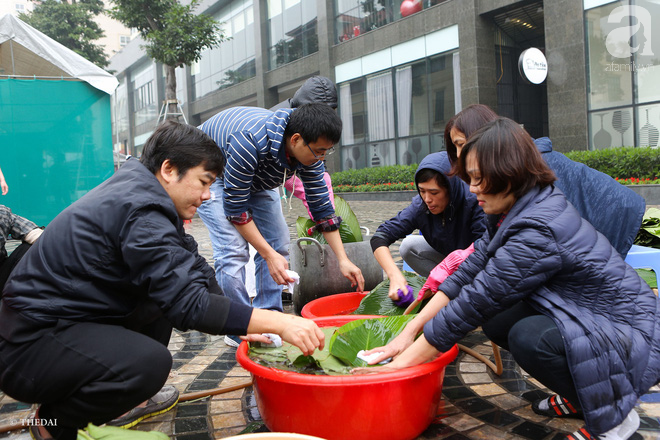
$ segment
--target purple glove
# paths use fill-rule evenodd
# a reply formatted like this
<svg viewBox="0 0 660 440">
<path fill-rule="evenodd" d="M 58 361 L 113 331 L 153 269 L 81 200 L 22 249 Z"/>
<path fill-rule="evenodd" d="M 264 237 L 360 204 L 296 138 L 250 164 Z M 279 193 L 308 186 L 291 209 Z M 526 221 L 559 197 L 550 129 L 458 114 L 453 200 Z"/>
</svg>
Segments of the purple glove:
<svg viewBox="0 0 660 440">
<path fill-rule="evenodd" d="M 408 285 L 407 288 L 407 293 L 404 294 L 400 288 L 397 292 L 399 299 L 394 301 L 395 305 L 399 307 L 404 308 L 411 304 L 414 300 L 414 289 Z"/>
</svg>

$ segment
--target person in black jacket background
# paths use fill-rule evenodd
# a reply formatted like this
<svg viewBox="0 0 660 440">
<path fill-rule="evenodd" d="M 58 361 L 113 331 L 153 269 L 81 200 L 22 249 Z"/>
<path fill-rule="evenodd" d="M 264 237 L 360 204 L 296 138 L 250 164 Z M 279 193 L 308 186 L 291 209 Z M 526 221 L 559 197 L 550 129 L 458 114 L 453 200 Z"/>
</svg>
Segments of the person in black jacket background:
<svg viewBox="0 0 660 440">
<path fill-rule="evenodd" d="M 253 334 L 249 340 L 271 341 L 260 333 L 276 333 L 308 354 L 324 344 L 323 334 L 312 321 L 274 311 L 254 309 L 234 302 L 224 296 L 215 280 L 214 271 L 198 253 L 196 241 L 184 231 L 183 220 L 192 218 L 201 203 L 210 198 L 210 185 L 223 170 L 225 161 L 216 143 L 199 129 L 169 121 L 160 126 L 147 141 L 140 161 L 131 158 L 110 178 L 59 214 L 16 267 L 5 287 L 0 310 L 0 390 L 20 401 L 40 404 L 35 419 L 57 422 L 30 425 L 31 434 L 36 438 L 76 439 L 78 429 L 90 423 L 129 427 L 147 416 L 166 411 L 177 403 L 178 393 L 174 387 L 164 386 L 171 368 L 172 358 L 167 346 L 173 326 L 181 330 L 194 329 L 213 334 Z"/>
</svg>

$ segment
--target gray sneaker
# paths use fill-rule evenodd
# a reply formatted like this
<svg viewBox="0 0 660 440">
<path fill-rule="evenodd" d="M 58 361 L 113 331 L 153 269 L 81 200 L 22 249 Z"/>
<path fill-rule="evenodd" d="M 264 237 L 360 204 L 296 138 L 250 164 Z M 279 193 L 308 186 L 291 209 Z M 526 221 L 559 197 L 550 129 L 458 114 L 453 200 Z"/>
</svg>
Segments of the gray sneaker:
<svg viewBox="0 0 660 440">
<path fill-rule="evenodd" d="M 155 395 L 149 399 L 145 407 L 137 407 L 125 414 L 105 424 L 123 428 L 129 428 L 134 426 L 144 419 L 164 413 L 173 408 L 178 403 L 179 393 L 175 386 L 166 385 Z"/>
</svg>

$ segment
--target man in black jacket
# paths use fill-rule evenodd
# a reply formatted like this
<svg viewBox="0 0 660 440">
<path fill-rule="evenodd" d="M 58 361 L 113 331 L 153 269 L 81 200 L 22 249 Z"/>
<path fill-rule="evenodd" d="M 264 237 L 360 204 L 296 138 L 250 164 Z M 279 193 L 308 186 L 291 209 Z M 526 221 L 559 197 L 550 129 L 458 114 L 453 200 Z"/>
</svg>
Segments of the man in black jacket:
<svg viewBox="0 0 660 440">
<path fill-rule="evenodd" d="M 29 427 L 34 438 L 76 439 L 77 429 L 90 423 L 132 426 L 146 416 L 165 411 L 176 404 L 178 394 L 173 387 L 163 387 L 170 371 L 172 359 L 167 347 L 172 328 L 197 330 L 213 334 L 252 334 L 249 339 L 270 341 L 259 333 L 276 333 L 309 354 L 324 343 L 323 334 L 313 322 L 298 317 L 236 304 L 222 294 L 215 280 L 214 271 L 198 253 L 195 240 L 184 232 L 182 221 L 192 218 L 200 204 L 210 197 L 209 187 L 224 167 L 224 158 L 214 141 L 197 128 L 169 121 L 160 126 L 147 141 L 141 160 L 129 159 L 117 173 L 59 214 L 17 266 L 5 287 L 0 310 L 0 390 L 20 401 L 41 404 L 35 417 L 41 421 Z"/>
</svg>

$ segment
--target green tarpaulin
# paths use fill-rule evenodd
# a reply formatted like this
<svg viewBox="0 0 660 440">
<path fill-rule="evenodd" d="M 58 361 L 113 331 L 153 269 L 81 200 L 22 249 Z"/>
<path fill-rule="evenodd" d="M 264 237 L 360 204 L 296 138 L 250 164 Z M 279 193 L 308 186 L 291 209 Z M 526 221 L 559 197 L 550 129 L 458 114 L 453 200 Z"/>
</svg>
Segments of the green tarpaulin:
<svg viewBox="0 0 660 440">
<path fill-rule="evenodd" d="M 9 185 L 9 194 L 0 197 L 0 203 L 9 207 L 17 214 L 45 226 L 61 211 L 111 175 L 114 171 L 111 130 L 110 96 L 85 82 L 76 80 L 0 79 L 0 166 Z"/>
</svg>

